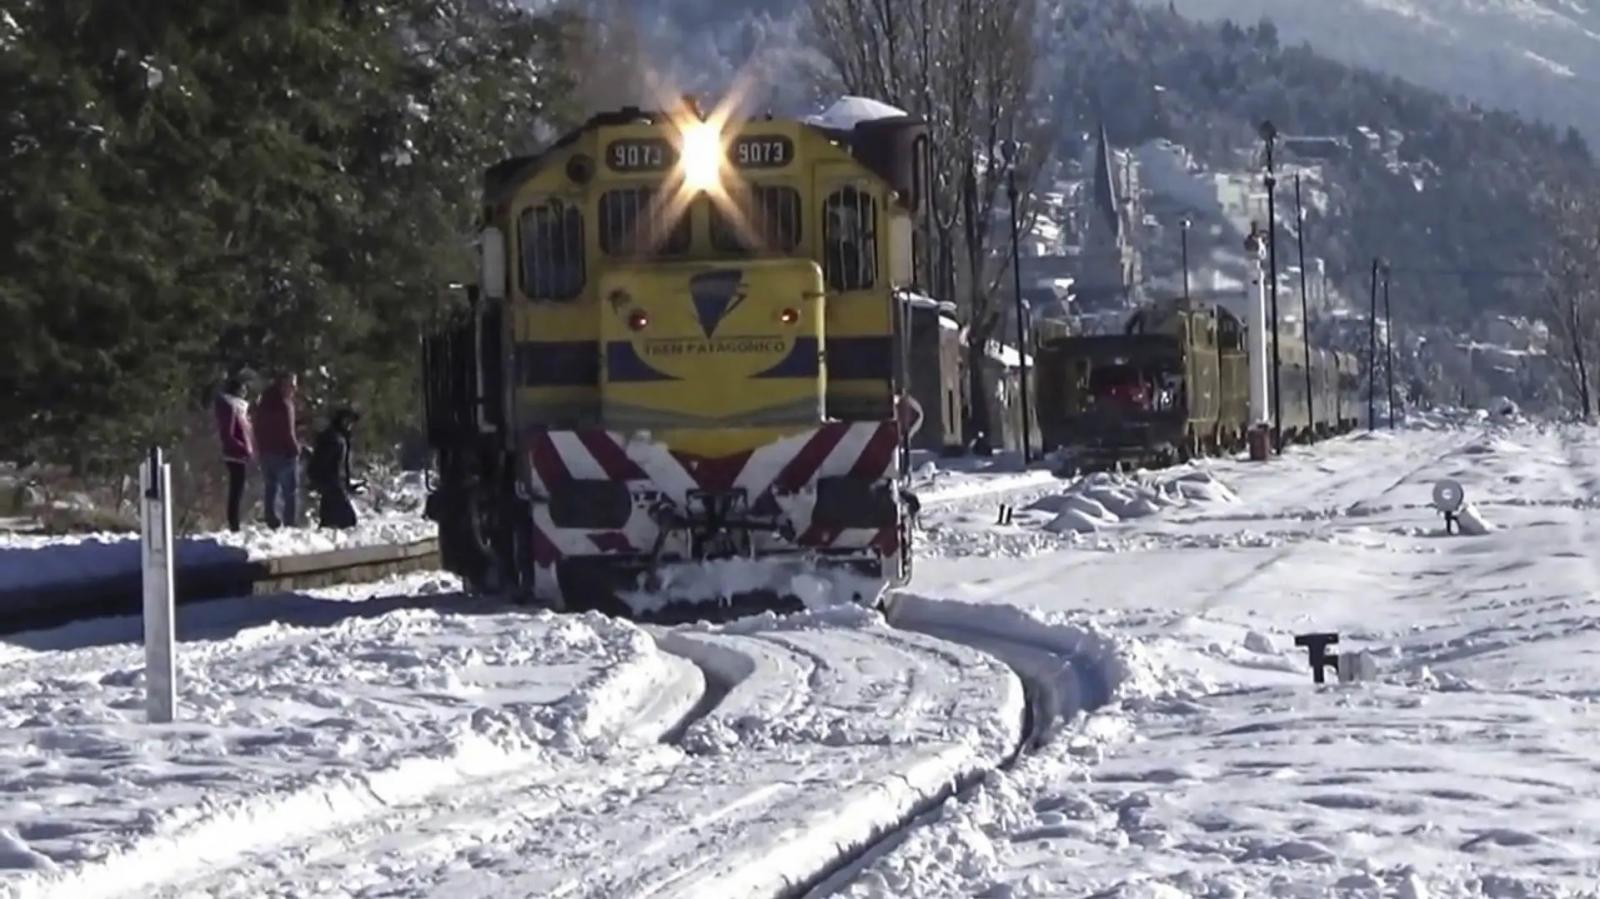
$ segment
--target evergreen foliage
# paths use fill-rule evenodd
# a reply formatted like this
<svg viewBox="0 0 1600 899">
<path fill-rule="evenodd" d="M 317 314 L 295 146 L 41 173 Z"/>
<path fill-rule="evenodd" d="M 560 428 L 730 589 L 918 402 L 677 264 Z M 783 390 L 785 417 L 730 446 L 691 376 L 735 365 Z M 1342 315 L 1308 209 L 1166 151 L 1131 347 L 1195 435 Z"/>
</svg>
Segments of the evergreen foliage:
<svg viewBox="0 0 1600 899">
<path fill-rule="evenodd" d="M 314 403 L 356 403 L 375 437 L 396 435 L 414 419 L 417 336 L 445 298 L 445 285 L 465 275 L 481 171 L 499 158 L 532 148 L 548 127 L 570 121 L 561 57 L 568 22 L 531 15 L 509 0 L 399 0 L 381 5 L 325 0 L 219 0 L 177 4 L 153 0 L 14 0 L 0 27 L 0 268 L 0 458 L 68 462 L 80 470 L 127 466 L 150 441 L 172 441 L 225 373 L 290 368 Z"/>
</svg>

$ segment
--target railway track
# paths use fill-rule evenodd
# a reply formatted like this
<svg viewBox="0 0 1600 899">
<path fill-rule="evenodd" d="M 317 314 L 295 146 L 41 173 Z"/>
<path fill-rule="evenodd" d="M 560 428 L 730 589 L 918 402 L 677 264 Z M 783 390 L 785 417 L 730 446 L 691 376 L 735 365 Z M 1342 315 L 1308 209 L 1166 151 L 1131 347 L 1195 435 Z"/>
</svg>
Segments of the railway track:
<svg viewBox="0 0 1600 899">
<path fill-rule="evenodd" d="M 967 795 L 996 770 L 1005 770 L 1046 741 L 1063 719 L 1098 702 L 1094 665 L 1074 656 L 1073 647 L 1026 639 L 1004 629 L 972 629 L 942 618 L 926 600 L 891 601 L 887 616 L 889 628 L 876 637 L 855 636 L 864 654 L 985 655 L 1009 668 L 1021 697 L 1014 705 L 992 698 L 999 716 L 1015 714 L 1014 740 L 982 764 L 952 764 L 949 758 L 908 758 L 903 769 L 890 765 L 826 801 L 797 793 L 790 801 L 802 805 L 793 826 L 765 852 L 729 846 L 729 856 L 706 859 L 672 846 L 659 863 L 623 877 L 614 867 L 616 855 L 573 858 L 563 881 L 563 895 L 679 895 L 824 896 L 848 883 L 867 865 L 902 842 L 945 802 Z M 507 798 L 514 776 L 452 798 L 440 809 L 427 799 L 372 810 L 376 817 L 353 822 L 299 858 L 309 871 L 333 862 L 326 854 L 342 847 L 359 855 L 363 843 L 393 843 L 402 833 L 436 841 L 464 831 L 480 832 L 485 843 L 510 839 L 524 823 L 539 816 L 566 814 L 580 833 L 622 791 L 668 791 L 683 773 L 674 753 L 687 753 L 701 778 L 734 780 L 718 809 L 677 825 L 686 834 L 721 815 L 751 814 L 743 806 L 775 803 L 772 783 L 738 784 L 737 761 L 694 758 L 695 727 L 721 715 L 737 720 L 749 686 L 685 647 L 674 629 L 651 629 L 662 649 L 694 665 L 703 688 L 698 698 L 663 711 L 656 743 L 636 749 L 637 767 L 627 778 L 597 776 L 562 800 L 555 795 L 565 788 L 529 771 L 527 799 Z M 437 547 L 431 540 L 412 544 L 323 553 L 308 557 L 180 570 L 179 600 L 186 603 L 353 583 L 437 565 Z M 8 632 L 138 611 L 139 585 L 136 574 L 32 593 L 24 610 L 4 623 Z M 847 664 L 780 639 L 767 649 L 790 660 L 775 668 L 809 680 L 814 690 L 830 665 Z M 1052 478 L 936 500 L 930 506 L 992 502 L 1050 488 Z M 244 893 L 230 892 L 229 877 L 201 879 L 219 895 L 249 895 L 270 885 L 246 875 Z M 814 841 L 834 851 L 809 855 L 785 848 L 805 841 L 812 826 L 830 831 Z M 894 814 L 884 817 L 886 786 L 900 789 Z M 195 881 L 158 888 L 156 895 L 179 895 Z M 882 713 L 876 699 L 861 708 L 871 717 Z M 837 830 L 840 817 L 857 819 L 846 831 Z M 922 791 L 908 802 L 906 785 Z M 788 857 L 786 864 L 773 864 L 775 854 Z M 582 885 L 603 884 L 602 894 Z M 685 859 L 697 860 L 685 875 Z M 885 650 L 882 641 L 902 648 Z"/>
<path fill-rule="evenodd" d="M 878 859 L 896 850 L 918 828 L 930 822 L 943 804 L 968 798 L 983 781 L 995 771 L 1009 771 L 1025 757 L 1043 747 L 1065 722 L 1081 711 L 1089 712 L 1111 700 L 1112 690 L 1102 664 L 1074 638 L 1025 623 L 1024 614 L 1012 609 L 998 609 L 988 624 L 975 626 L 970 618 L 956 622 L 939 610 L 951 604 L 905 595 L 890 601 L 886 616 L 892 626 L 972 648 L 1000 660 L 1009 667 L 1021 683 L 1025 698 L 1024 724 L 1014 745 L 1001 762 L 988 769 L 973 771 L 919 805 L 918 809 L 891 826 L 884 827 L 873 839 L 844 854 L 833 865 L 794 889 L 773 895 L 822 899 L 847 887 Z"/>
</svg>

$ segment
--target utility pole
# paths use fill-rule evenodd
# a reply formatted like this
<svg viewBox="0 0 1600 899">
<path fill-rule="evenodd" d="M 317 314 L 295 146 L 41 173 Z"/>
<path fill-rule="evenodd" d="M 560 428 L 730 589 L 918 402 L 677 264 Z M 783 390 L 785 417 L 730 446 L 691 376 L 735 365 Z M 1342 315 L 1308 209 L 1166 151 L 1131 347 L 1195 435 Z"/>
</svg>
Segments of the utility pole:
<svg viewBox="0 0 1600 899">
<path fill-rule="evenodd" d="M 1266 157 L 1266 170 L 1265 182 L 1268 194 L 1268 246 L 1270 277 L 1272 352 L 1273 431 L 1275 452 L 1281 455 L 1283 447 L 1282 430 L 1281 356 L 1279 338 L 1278 287 L 1276 256 L 1275 187 L 1276 180 L 1273 158 L 1273 150 L 1277 132 L 1275 126 L 1269 121 L 1264 121 L 1261 126 L 1260 133 L 1265 143 Z"/>
<path fill-rule="evenodd" d="M 1389 408 L 1388 413 L 1389 427 L 1392 431 L 1395 426 L 1395 406 L 1396 402 L 1394 382 L 1393 329 L 1392 310 L 1390 304 L 1390 268 L 1386 263 L 1383 273 L 1383 286 L 1385 313 L 1386 374 Z"/>
<path fill-rule="evenodd" d="M 1020 150 L 1016 140 L 1008 140 L 1005 146 L 1007 153 L 1007 191 L 1010 204 L 1012 240 L 1012 253 L 1019 361 L 1019 376 L 1022 423 L 1021 441 L 1022 457 L 1025 465 L 1031 464 L 1031 420 L 1029 404 L 1026 333 L 1027 325 L 1020 269 L 1020 223 L 1018 211 L 1019 194 L 1016 181 L 1016 169 L 1019 159 Z"/>
<path fill-rule="evenodd" d="M 1367 359 L 1369 379 L 1368 400 L 1368 432 L 1375 430 L 1375 388 L 1377 343 L 1376 337 L 1377 288 L 1380 263 L 1380 258 L 1375 257 L 1372 264 L 1369 323 L 1369 353 Z"/>
<path fill-rule="evenodd" d="M 1181 222 L 1182 255 L 1183 275 L 1183 296 L 1186 301 L 1190 299 L 1188 245 L 1188 235 L 1192 222 L 1189 216 L 1185 215 Z"/>
<path fill-rule="evenodd" d="M 1305 254 L 1304 232 L 1306 220 L 1301 194 L 1301 178 L 1298 171 L 1295 175 L 1295 191 L 1297 226 L 1297 238 L 1300 274 L 1303 340 L 1306 358 L 1305 371 L 1308 437 L 1315 434 L 1315 423 L 1313 399 L 1312 358 L 1312 351 L 1309 331 L 1310 327 Z"/>
</svg>

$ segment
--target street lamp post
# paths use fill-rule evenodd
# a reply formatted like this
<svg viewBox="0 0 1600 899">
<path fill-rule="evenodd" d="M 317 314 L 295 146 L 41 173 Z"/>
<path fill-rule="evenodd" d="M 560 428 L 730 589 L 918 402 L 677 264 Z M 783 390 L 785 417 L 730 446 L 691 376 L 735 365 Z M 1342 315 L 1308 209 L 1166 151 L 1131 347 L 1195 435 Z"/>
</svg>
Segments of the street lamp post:
<svg viewBox="0 0 1600 899">
<path fill-rule="evenodd" d="M 1016 140 L 1008 140 L 1004 145 L 1007 173 L 1007 191 L 1010 207 L 1012 244 L 1011 249 L 1017 324 L 1017 336 L 1019 360 L 1019 384 L 1021 408 L 1021 447 L 1024 464 L 1031 464 L 1031 420 L 1029 402 L 1026 335 L 1027 325 L 1020 269 L 1020 224 L 1018 208 L 1019 193 L 1016 180 L 1016 169 L 1019 162 L 1020 148 Z"/>
<path fill-rule="evenodd" d="M 1281 455 L 1283 446 L 1282 426 L 1281 359 L 1279 340 L 1278 287 L 1276 256 L 1275 187 L 1276 180 L 1273 157 L 1274 145 L 1277 134 L 1275 126 L 1269 121 L 1264 121 L 1260 128 L 1260 134 L 1265 144 L 1266 160 L 1266 171 L 1265 182 L 1268 194 L 1268 239 L 1271 313 L 1272 349 L 1273 432 L 1275 452 Z"/>
<path fill-rule="evenodd" d="M 1309 330 L 1310 325 L 1305 254 L 1304 232 L 1306 220 L 1301 193 L 1301 178 L 1298 171 L 1295 175 L 1295 192 L 1297 227 L 1296 232 L 1300 273 L 1303 342 L 1306 359 L 1305 374 L 1308 435 L 1315 435 L 1315 424 L 1313 400 L 1312 351 Z"/>
<path fill-rule="evenodd" d="M 1377 362 L 1376 357 L 1377 349 L 1376 326 L 1378 276 L 1381 262 L 1380 258 L 1376 257 L 1372 261 L 1371 278 L 1369 323 L 1369 352 L 1367 357 L 1368 377 L 1368 432 L 1375 430 L 1375 393 Z"/>
<path fill-rule="evenodd" d="M 1385 263 L 1383 271 L 1383 287 L 1385 314 L 1385 327 L 1386 375 L 1388 399 L 1388 423 L 1391 430 L 1395 428 L 1395 400 L 1393 342 L 1393 328 L 1392 309 L 1390 303 L 1390 266 Z"/>
<path fill-rule="evenodd" d="M 1192 223 L 1190 217 L 1185 215 L 1181 221 L 1182 262 L 1183 270 L 1183 295 L 1185 300 L 1190 300 L 1188 249 L 1188 234 Z"/>
</svg>

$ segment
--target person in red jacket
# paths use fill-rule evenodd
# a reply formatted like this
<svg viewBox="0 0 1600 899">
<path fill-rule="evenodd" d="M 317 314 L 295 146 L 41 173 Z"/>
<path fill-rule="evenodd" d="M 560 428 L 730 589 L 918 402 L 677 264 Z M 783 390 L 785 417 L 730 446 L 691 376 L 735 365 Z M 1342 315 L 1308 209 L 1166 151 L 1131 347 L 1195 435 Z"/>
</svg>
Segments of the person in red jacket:
<svg viewBox="0 0 1600 899">
<path fill-rule="evenodd" d="M 264 486 L 265 518 L 269 527 L 298 526 L 297 504 L 298 494 L 298 461 L 302 448 L 297 432 L 296 418 L 297 376 L 289 372 L 281 372 L 254 406 L 254 428 Z M 281 518 L 278 499 L 281 494 Z"/>
<path fill-rule="evenodd" d="M 237 532 L 241 527 L 241 503 L 244 492 L 248 463 L 255 457 L 255 443 L 243 379 L 236 375 L 227 379 L 214 405 L 214 409 L 223 458 L 228 476 L 228 521 L 231 530 Z"/>
</svg>

